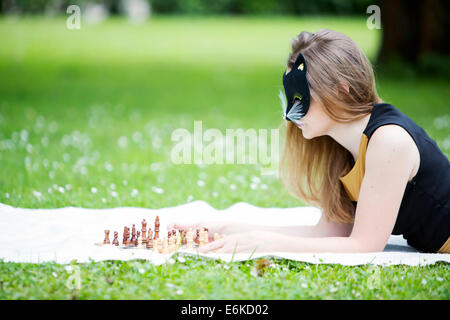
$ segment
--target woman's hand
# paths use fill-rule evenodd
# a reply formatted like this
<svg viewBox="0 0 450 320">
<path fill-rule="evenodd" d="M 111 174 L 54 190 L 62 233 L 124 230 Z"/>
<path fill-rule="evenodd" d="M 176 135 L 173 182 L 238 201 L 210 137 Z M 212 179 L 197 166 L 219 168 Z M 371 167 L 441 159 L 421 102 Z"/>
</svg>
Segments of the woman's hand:
<svg viewBox="0 0 450 320">
<path fill-rule="evenodd" d="M 264 252 L 274 251 L 273 245 L 276 239 L 272 238 L 273 233 L 256 230 L 257 231 L 252 231 L 232 234 L 207 244 L 199 248 L 199 252 L 205 253 L 209 252 L 224 253 L 241 253 Z"/>
</svg>

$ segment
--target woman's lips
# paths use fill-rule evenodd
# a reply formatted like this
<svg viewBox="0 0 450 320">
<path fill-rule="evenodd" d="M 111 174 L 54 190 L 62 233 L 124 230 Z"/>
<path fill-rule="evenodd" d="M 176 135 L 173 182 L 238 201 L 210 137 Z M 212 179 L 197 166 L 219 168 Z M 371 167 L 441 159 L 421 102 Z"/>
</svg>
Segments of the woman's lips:
<svg viewBox="0 0 450 320">
<path fill-rule="evenodd" d="M 299 128 L 303 128 L 305 125 L 305 123 L 301 121 L 297 121 L 296 123 Z"/>
</svg>

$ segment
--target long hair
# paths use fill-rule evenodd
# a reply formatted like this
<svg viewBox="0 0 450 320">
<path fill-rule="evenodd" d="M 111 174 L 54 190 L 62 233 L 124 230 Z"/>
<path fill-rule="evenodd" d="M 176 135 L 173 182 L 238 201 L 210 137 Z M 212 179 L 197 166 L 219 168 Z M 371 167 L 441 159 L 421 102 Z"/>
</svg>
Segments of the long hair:
<svg viewBox="0 0 450 320">
<path fill-rule="evenodd" d="M 345 123 L 360 119 L 371 112 L 374 103 L 381 102 L 376 90 L 374 75 L 372 67 L 369 61 L 357 44 L 344 34 L 330 30 L 323 29 L 313 33 L 304 31 L 292 40 L 292 50 L 287 60 L 287 66 L 291 69 L 300 51 L 304 55 L 307 63 L 307 79 L 310 87 L 311 99 L 319 103 L 327 115 L 336 122 Z M 354 164 L 352 154 L 328 135 L 319 136 L 308 140 L 303 137 L 301 130 L 291 122 L 286 121 L 286 134 L 279 171 L 280 180 L 289 193 L 311 205 L 319 207 L 324 214 L 327 220 L 348 224 L 353 223 L 356 207 L 347 195 L 339 177 L 348 173 Z M 348 85 L 348 90 L 342 84 Z"/>
</svg>

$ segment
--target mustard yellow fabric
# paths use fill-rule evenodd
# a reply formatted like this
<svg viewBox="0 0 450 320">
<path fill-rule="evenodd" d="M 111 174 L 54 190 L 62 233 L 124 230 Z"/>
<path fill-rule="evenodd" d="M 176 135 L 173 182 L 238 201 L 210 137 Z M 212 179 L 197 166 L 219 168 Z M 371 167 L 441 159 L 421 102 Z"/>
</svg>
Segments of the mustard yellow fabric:
<svg viewBox="0 0 450 320">
<path fill-rule="evenodd" d="M 364 134 L 362 134 L 359 150 L 358 156 L 356 161 L 352 169 L 345 175 L 339 178 L 342 183 L 347 194 L 352 201 L 358 201 L 361 186 L 365 171 L 365 160 L 366 152 L 368 141 L 368 137 Z"/>
<path fill-rule="evenodd" d="M 449 237 L 442 247 L 438 250 L 438 253 L 450 253 L 450 237 Z"/>
</svg>

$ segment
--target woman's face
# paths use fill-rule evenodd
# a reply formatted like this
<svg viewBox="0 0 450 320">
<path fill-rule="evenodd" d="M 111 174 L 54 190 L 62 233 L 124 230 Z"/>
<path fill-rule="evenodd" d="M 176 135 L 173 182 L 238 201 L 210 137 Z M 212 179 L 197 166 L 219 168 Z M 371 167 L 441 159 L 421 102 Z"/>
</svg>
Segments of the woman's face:
<svg viewBox="0 0 450 320">
<path fill-rule="evenodd" d="M 332 119 L 324 112 L 322 106 L 320 102 L 316 100 L 311 96 L 310 102 L 310 106 L 306 115 L 295 124 L 302 130 L 303 137 L 306 139 L 310 139 L 327 134 L 332 123 Z M 287 67 L 286 73 L 290 73 L 291 68 Z"/>
<path fill-rule="evenodd" d="M 297 126 L 302 130 L 303 137 L 306 139 L 310 139 L 327 134 L 331 125 L 332 120 L 330 119 L 328 115 L 324 112 L 320 103 L 311 98 L 310 106 L 306 115 L 300 120 L 299 119 L 300 125 Z"/>
</svg>

